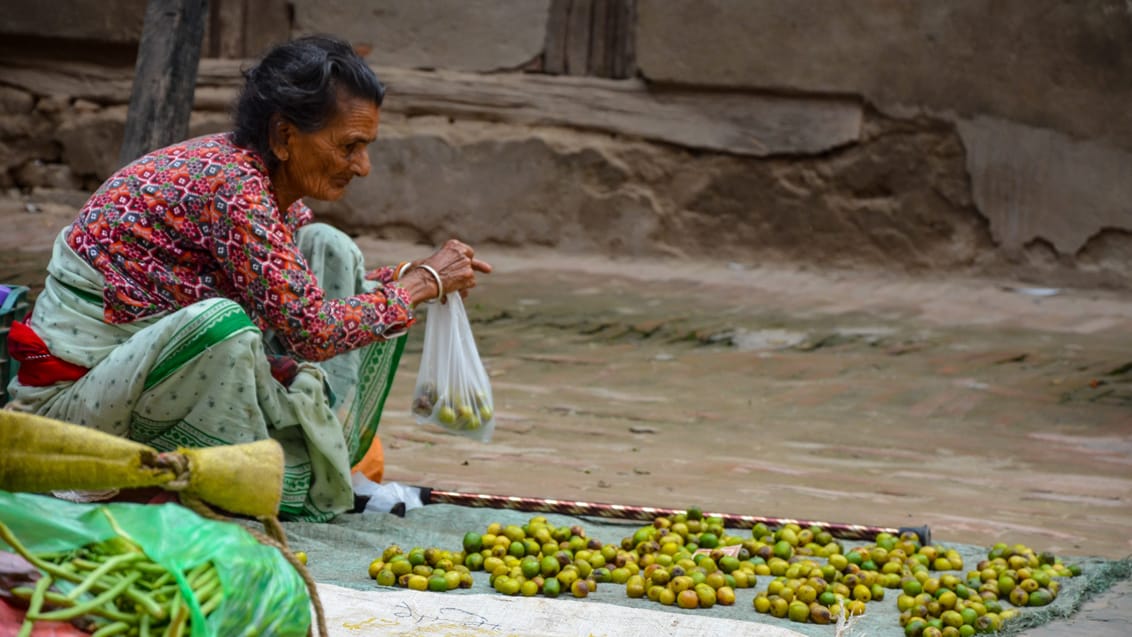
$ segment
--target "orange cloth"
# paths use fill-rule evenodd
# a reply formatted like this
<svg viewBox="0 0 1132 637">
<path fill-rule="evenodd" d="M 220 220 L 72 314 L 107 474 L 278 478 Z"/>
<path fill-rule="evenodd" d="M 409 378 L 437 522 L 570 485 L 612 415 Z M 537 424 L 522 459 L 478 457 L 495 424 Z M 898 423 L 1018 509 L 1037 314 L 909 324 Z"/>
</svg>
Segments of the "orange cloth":
<svg viewBox="0 0 1132 637">
<path fill-rule="evenodd" d="M 368 479 L 376 483 L 381 483 L 383 475 L 384 465 L 384 457 L 383 448 L 379 437 L 375 435 L 371 444 L 364 457 L 353 468 L 353 472 L 359 472 Z"/>
</svg>

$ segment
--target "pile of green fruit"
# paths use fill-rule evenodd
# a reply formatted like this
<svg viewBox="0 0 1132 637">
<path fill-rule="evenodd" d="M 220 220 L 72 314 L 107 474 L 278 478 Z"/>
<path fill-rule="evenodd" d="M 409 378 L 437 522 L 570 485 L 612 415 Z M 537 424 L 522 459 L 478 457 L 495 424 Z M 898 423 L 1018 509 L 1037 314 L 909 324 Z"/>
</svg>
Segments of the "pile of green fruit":
<svg viewBox="0 0 1132 637">
<path fill-rule="evenodd" d="M 655 518 L 652 524 L 638 528 L 633 534 L 622 539 L 617 561 L 632 573 L 624 582 L 627 595 L 632 598 L 646 598 L 664 605 L 675 605 L 686 609 L 709 608 L 717 604 L 734 605 L 736 589 L 753 587 L 757 582 L 757 570 L 760 565 L 765 567 L 765 560 L 752 556 L 753 543 L 744 544 L 743 538 L 727 534 L 720 517 L 704 517 L 699 508 L 691 508 L 685 513 Z"/>
<path fill-rule="evenodd" d="M 368 573 L 380 586 L 396 586 L 423 591 L 443 592 L 460 588 L 469 588 L 474 584 L 470 570 L 461 563 L 462 554 L 455 554 L 441 549 L 416 547 L 405 553 L 400 546 L 392 545 L 384 549 L 381 556 L 370 563 Z"/>
<path fill-rule="evenodd" d="M 1037 554 L 1031 548 L 1020 544 L 1012 546 L 1000 543 L 990 549 L 986 560 L 980 561 L 976 570 L 968 573 L 968 584 L 979 589 L 980 593 L 988 598 L 997 595 L 997 599 L 1008 599 L 1013 606 L 1044 606 L 1055 600 L 1061 587 L 1057 578 L 1078 576 L 1082 571 L 1078 565 L 1066 565 L 1056 556 L 1047 552 Z"/>
<path fill-rule="evenodd" d="M 767 567 L 774 578 L 752 601 L 756 611 L 795 621 L 828 624 L 844 614 L 859 615 L 865 612 L 867 603 L 883 601 L 886 589 L 899 585 L 899 576 L 878 566 L 877 562 L 887 563 L 890 558 L 888 549 L 878 546 L 854 548 L 843 554 L 841 545 L 832 540 L 828 532 L 815 527 L 804 529 L 795 524 L 787 524 L 771 532 L 757 525 L 751 532 L 756 541 L 772 547 Z M 914 552 L 919 547 L 913 535 L 902 539 L 908 550 Z M 894 543 L 892 559 L 900 558 L 902 554 Z M 757 549 L 757 554 L 766 554 L 766 547 Z M 813 558 L 825 558 L 824 565 Z"/>
<path fill-rule="evenodd" d="M 695 506 L 684 513 L 659 517 L 612 545 L 588 537 L 581 526 L 555 526 L 539 515 L 521 526 L 490 523 L 483 533 L 466 532 L 461 552 L 416 547 L 406 553 L 394 544 L 370 565 L 369 574 L 381 585 L 436 591 L 471 587 L 473 571 L 488 572 L 492 588 L 505 595 L 586 597 L 604 582 L 623 586 L 627 596 L 691 610 L 735 603 L 736 590 L 755 587 L 760 575 L 773 578 L 752 601 L 755 611 L 798 622 L 829 624 L 844 615 L 863 615 L 867 604 L 883 601 L 888 590 L 895 590 L 900 623 L 907 637 L 963 637 L 996 632 L 1020 611 L 1013 607 L 1046 605 L 1055 599 L 1060 589 L 1058 578 L 1079 575 L 1081 570 L 1048 553 L 1038 554 L 1024 545 L 995 544 L 981 562 L 963 578 L 964 560 L 956 550 L 940 545 L 922 545 L 917 535 L 879 533 L 872 544 L 845 549 L 826 529 L 787 524 L 772 530 L 762 523 L 753 526 L 750 537 L 729 534 L 721 517 L 707 517 Z"/>
<path fill-rule="evenodd" d="M 887 533 L 879 533 L 873 544 L 851 548 L 845 555 L 831 555 L 828 562 L 839 572 L 834 580 L 847 583 L 854 591 L 854 602 L 883 599 L 884 589 L 899 589 L 896 602 L 900 624 L 909 637 L 959 637 L 996 631 L 1013 613 L 1001 610 L 997 603 L 983 600 L 976 590 L 948 571 L 962 571 L 965 562 L 957 550 L 939 545 L 922 545 L 916 535 L 907 533 L 897 537 Z M 864 591 L 858 582 L 869 588 Z"/>
<path fill-rule="evenodd" d="M 489 583 L 501 594 L 531 596 L 541 594 L 552 598 L 567 593 L 581 598 L 596 590 L 599 582 L 613 582 L 613 573 L 605 564 L 617 554 L 617 548 L 586 537 L 581 526 L 557 527 L 549 524 L 544 516 L 536 516 L 523 526 L 491 523 L 483 533 L 467 532 L 463 539 L 463 550 L 455 553 L 435 548 L 414 548 L 405 555 L 397 545 L 386 548 L 381 557 L 370 564 L 369 573 L 379 584 L 442 592 L 456 588 L 469 588 L 473 583 L 472 571 L 489 572 Z"/>
<path fill-rule="evenodd" d="M 553 526 L 542 516 L 535 516 L 523 526 L 490 523 L 483 534 L 471 532 L 464 535 L 465 564 L 469 569 L 489 572 L 489 582 L 496 591 L 508 595 L 557 597 L 563 593 L 582 598 L 595 591 L 599 583 L 612 581 L 612 573 L 606 563 L 616 555 L 616 548 L 587 537 L 582 526 Z"/>
</svg>

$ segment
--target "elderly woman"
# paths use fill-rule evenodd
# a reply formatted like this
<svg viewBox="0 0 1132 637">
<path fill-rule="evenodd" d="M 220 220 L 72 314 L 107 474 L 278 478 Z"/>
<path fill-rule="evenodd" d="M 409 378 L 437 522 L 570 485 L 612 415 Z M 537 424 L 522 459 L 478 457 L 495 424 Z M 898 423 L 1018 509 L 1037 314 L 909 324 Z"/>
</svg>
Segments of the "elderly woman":
<svg viewBox="0 0 1132 637">
<path fill-rule="evenodd" d="M 121 169 L 101 186 L 56 240 L 44 289 L 29 320 L 13 329 L 10 352 L 21 364 L 9 407 L 95 428 L 166 450 L 184 446 L 211 446 L 274 438 L 283 445 L 286 461 L 282 514 L 292 518 L 323 521 L 353 506 L 350 471 L 369 449 L 416 304 L 475 286 L 477 273 L 491 272 L 470 247 L 454 239 L 427 258 L 367 272 L 359 249 L 344 233 L 313 221 L 303 197 L 337 201 L 353 178 L 369 174 L 368 146 L 376 140 L 384 87 L 345 41 L 311 36 L 278 46 L 247 73 L 232 132 L 201 137 L 152 152 Z"/>
</svg>

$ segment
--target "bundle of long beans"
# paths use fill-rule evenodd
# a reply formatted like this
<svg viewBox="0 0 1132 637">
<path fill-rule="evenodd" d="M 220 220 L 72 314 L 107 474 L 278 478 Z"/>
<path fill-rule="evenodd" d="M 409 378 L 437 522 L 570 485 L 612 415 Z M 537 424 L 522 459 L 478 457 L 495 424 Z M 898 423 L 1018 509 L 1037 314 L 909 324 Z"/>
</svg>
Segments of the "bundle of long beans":
<svg viewBox="0 0 1132 637">
<path fill-rule="evenodd" d="M 302 577 L 314 609 L 320 636 L 328 633 L 315 582 L 289 549 L 277 516 L 282 495 L 284 456 L 282 446 L 272 438 L 244 444 L 202 448 L 183 448 L 162 454 L 151 447 L 85 427 L 19 412 L 0 409 L 0 489 L 15 492 L 42 493 L 59 490 L 96 490 L 151 487 L 158 487 L 178 493 L 181 503 L 203 517 L 222 520 L 228 519 L 216 511 L 253 517 L 263 522 L 267 535 L 246 529 L 260 542 L 277 548 Z M 158 619 L 162 611 L 141 612 L 128 605 L 129 611 L 107 609 L 103 615 L 94 613 L 103 635 L 142 634 L 142 622 L 146 622 L 148 634 L 181 634 L 196 613 L 179 612 L 184 607 L 195 608 L 197 603 L 181 598 L 175 608 L 171 598 L 165 609 L 166 619 Z M 37 582 L 37 587 L 21 589 L 17 594 L 29 599 L 42 586 L 40 606 L 26 616 L 33 622 L 35 617 L 71 615 L 77 600 L 64 601 L 52 587 L 67 588 L 78 574 L 62 575 L 41 567 L 54 561 L 42 559 L 35 565 L 52 579 L 46 583 Z M 123 586 L 135 598 L 147 580 L 144 573 L 134 582 Z M 220 599 L 198 601 L 202 609 L 214 610 Z M 101 585 L 91 585 L 86 592 L 107 593 L 110 589 Z M 143 571 L 149 558 L 127 564 Z M 138 617 L 136 626 L 123 621 L 122 617 Z M 209 580 L 200 579 L 190 583 L 202 587 Z M 220 597 L 219 585 L 215 591 L 202 590 Z M 113 577 L 113 571 L 101 575 Z"/>
<path fill-rule="evenodd" d="M 122 531 L 109 539 L 67 551 L 31 553 L 5 524 L 0 523 L 0 539 L 40 571 L 40 577 L 33 586 L 17 586 L 10 590 L 11 594 L 28 602 L 25 620 L 17 637 L 28 637 L 38 621 L 80 621 L 93 629 L 93 637 L 108 637 L 116 635 L 136 635 L 140 637 L 178 637 L 188 633 L 192 615 L 190 604 L 198 605 L 201 618 L 214 611 L 224 598 L 224 591 L 217 572 L 211 561 L 198 565 L 182 574 L 193 599 L 188 599 L 174 574 L 165 567 L 154 562 Z"/>
</svg>

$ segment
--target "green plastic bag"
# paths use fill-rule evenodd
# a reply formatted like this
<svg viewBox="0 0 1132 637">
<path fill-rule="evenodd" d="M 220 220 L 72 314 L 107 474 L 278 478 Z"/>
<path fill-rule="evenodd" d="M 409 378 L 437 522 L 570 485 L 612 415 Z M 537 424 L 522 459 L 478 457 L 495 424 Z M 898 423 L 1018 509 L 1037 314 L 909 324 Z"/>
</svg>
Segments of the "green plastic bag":
<svg viewBox="0 0 1132 637">
<path fill-rule="evenodd" d="M 148 505 L 125 503 L 79 504 L 39 495 L 12 493 L 0 490 L 0 519 L 31 553 L 66 551 L 109 539 L 117 535 L 102 509 L 106 509 L 125 533 L 136 542 L 153 562 L 171 571 L 189 607 L 192 637 L 264 635 L 301 637 L 307 635 L 310 624 L 310 598 L 304 581 L 276 548 L 264 545 L 239 525 L 206 519 L 176 504 Z M 205 618 L 182 573 L 210 561 L 217 572 L 224 594 L 223 602 Z M 0 540 L 0 549 L 11 549 Z"/>
</svg>

